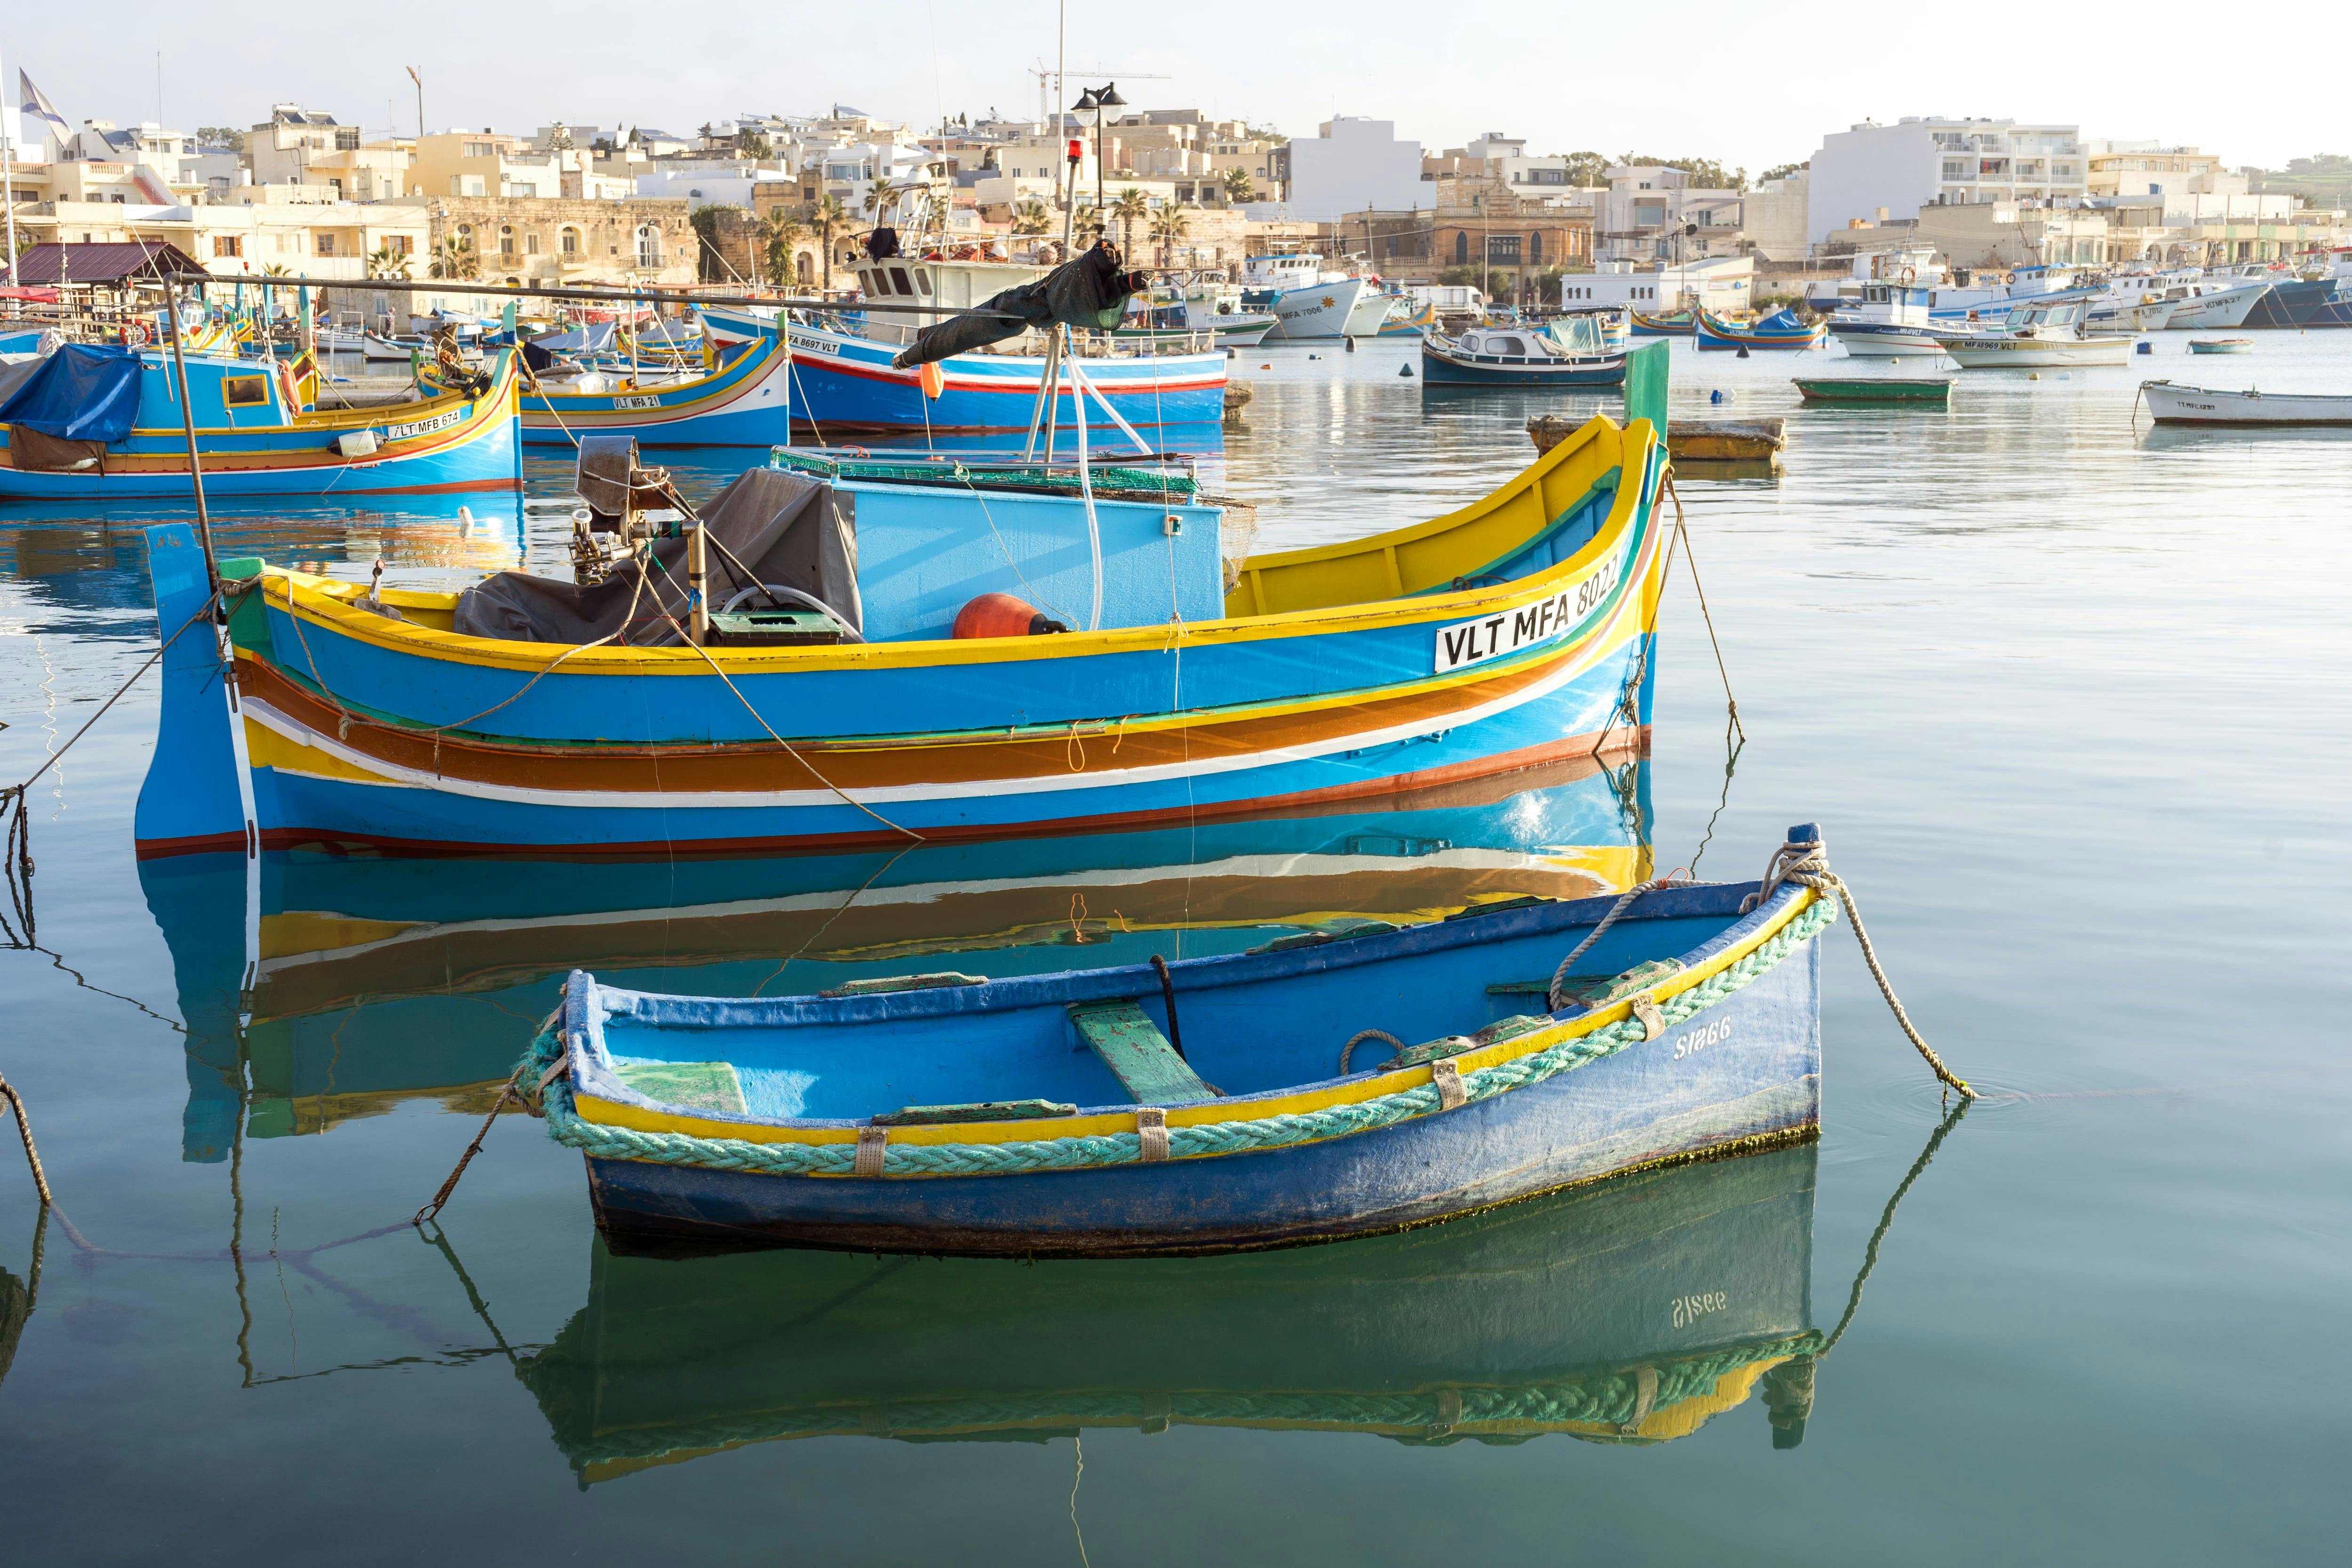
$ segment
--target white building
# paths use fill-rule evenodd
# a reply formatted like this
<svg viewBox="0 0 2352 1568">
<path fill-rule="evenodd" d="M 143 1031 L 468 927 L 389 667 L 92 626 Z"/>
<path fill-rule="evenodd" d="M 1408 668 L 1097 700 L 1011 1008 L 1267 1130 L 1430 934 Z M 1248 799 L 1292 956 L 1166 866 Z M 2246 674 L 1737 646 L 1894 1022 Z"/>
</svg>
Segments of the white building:
<svg viewBox="0 0 2352 1568">
<path fill-rule="evenodd" d="M 1702 303 L 1709 312 L 1719 315 L 1747 310 L 1752 297 L 1755 264 L 1751 256 L 1713 258 L 1651 270 L 1635 270 L 1629 261 L 1602 261 L 1595 273 L 1569 275 L 1561 280 L 1561 305 L 1571 310 L 1605 306 L 1627 306 L 1648 316 L 1676 311 L 1694 302 Z"/>
<path fill-rule="evenodd" d="M 1809 235 L 1818 244 L 1855 220 L 1882 221 L 1915 218 L 1922 206 L 1999 201 L 2040 205 L 2074 205 L 2086 194 L 2087 161 L 2076 125 L 2010 120 L 1906 117 L 1890 126 L 1869 121 L 1825 136 L 1809 168 Z"/>
<path fill-rule="evenodd" d="M 1316 139 L 1294 139 L 1287 144 L 1288 188 L 1285 216 L 1317 222 L 1337 222 L 1344 213 L 1370 210 L 1405 211 L 1425 205 L 1429 199 L 1421 180 L 1423 152 L 1417 141 L 1398 141 L 1393 121 L 1341 116 L 1321 125 Z"/>
<path fill-rule="evenodd" d="M 1736 252 L 1743 234 L 1745 195 L 1736 190 L 1694 185 L 1685 170 L 1653 165 L 1611 165 L 1606 171 L 1609 186 L 1597 204 L 1594 243 L 1595 259 L 1668 264 Z"/>
</svg>

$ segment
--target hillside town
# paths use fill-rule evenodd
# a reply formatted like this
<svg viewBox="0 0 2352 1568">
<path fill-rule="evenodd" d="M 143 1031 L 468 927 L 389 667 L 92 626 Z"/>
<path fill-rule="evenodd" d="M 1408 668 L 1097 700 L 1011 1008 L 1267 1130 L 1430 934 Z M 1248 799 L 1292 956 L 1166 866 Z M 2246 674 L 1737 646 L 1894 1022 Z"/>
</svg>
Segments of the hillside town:
<svg viewBox="0 0 2352 1568">
<path fill-rule="evenodd" d="M 1142 266 L 1235 276 L 1248 257 L 1307 250 L 1405 285 L 1471 287 L 1496 302 L 1676 305 L 1687 296 L 1732 309 L 1803 294 L 1806 282 L 1932 264 L 1948 269 L 2217 266 L 2287 258 L 2347 244 L 2346 211 L 2306 180 L 2266 177 L 2200 148 L 2092 136 L 2068 122 L 1919 117 L 1830 131 L 1807 157 L 1750 175 L 1705 158 L 1533 153 L 1527 139 L 1492 132 L 1458 147 L 1429 148 L 1393 121 L 1339 116 L 1303 137 L 1192 109 L 1135 109 L 1108 83 L 1058 116 L 959 115 L 926 129 L 839 104 L 809 115 L 736 114 L 680 133 L 648 126 L 555 122 L 524 132 L 483 126 L 403 135 L 351 122 L 341 107 L 278 102 L 247 126 L 184 128 L 62 115 L 26 77 L 19 124 L 0 113 L 9 245 L 27 285 L 101 281 L 71 272 L 72 247 L 161 241 L 223 277 L 477 280 L 538 286 L 833 288 L 875 229 L 888 226 L 972 256 L 1052 259 L 1066 232 L 1105 227 Z"/>
</svg>

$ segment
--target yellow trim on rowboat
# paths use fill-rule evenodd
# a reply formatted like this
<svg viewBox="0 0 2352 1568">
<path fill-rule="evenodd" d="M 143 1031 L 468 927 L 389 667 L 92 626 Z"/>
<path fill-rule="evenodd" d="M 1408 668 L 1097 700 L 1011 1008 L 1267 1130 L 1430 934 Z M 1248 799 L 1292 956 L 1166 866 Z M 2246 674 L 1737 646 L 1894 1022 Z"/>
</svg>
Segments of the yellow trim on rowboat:
<svg viewBox="0 0 2352 1568">
<path fill-rule="evenodd" d="M 398 403 L 345 410 L 297 412 L 279 424 L 196 427 L 197 437 L 247 436 L 271 430 L 313 430 L 362 429 L 376 425 L 411 423 L 420 417 L 431 417 L 451 406 L 479 401 L 482 414 L 496 413 L 503 400 L 497 396 L 495 386 L 479 395 L 450 391 L 411 403 Z M 127 439 L 134 440 L 142 437 L 184 442 L 186 435 L 180 426 L 163 427 L 133 427 Z"/>
<path fill-rule="evenodd" d="M 361 767 L 321 750 L 298 742 L 247 716 L 243 719 L 249 768 L 264 767 L 328 778 L 390 786 L 398 783 L 387 775 Z"/>
<path fill-rule="evenodd" d="M 850 668 L 919 668 L 950 665 L 1087 658 L 1108 654 L 1256 641 L 1283 637 L 1443 623 L 1517 609 L 1590 575 L 1604 557 L 1621 546 L 1645 489 L 1647 470 L 1638 470 L 1619 485 L 1607 522 L 1568 561 L 1515 583 L 1188 624 L 1074 632 L 1039 639 L 983 638 L 715 650 L 609 647 L 583 648 L 562 662 L 565 671 L 704 676 L 713 658 L 730 674 Z M 560 649 L 549 645 L 473 637 L 373 616 L 344 602 L 360 596 L 355 586 L 294 572 L 270 566 L 262 578 L 286 585 L 270 602 L 354 641 L 449 662 L 538 673 Z M 1603 416 L 1599 416 L 1534 468 L 1539 471 L 1564 454 L 1611 437 L 1645 458 L 1653 437 L 1647 422 L 1636 421 L 1622 432 Z M 1444 523 L 1502 507 L 1532 492 L 1517 483 L 1508 491 L 1405 533 L 1417 537 Z M 445 613 L 454 606 L 456 595 L 390 595 L 387 603 Z M 1360 541 L 1358 554 L 1394 554 L 1391 534 Z"/>
<path fill-rule="evenodd" d="M 1167 1124 L 1172 1128 L 1261 1120 L 1361 1102 L 1431 1083 L 1434 1068 L 1424 1065 L 1290 1093 L 1167 1108 Z M 638 1131 L 765 1143 L 849 1144 L 858 1138 L 857 1126 L 793 1128 L 767 1123 L 724 1121 L 617 1102 L 583 1093 L 575 1095 L 575 1110 L 586 1121 Z M 1092 1114 L 1007 1121 L 937 1124 L 889 1128 L 889 1142 L 902 1145 L 1041 1142 L 1135 1131 L 1137 1116 L 1129 1110 Z M 1449 1058 L 1465 1074 L 1535 1054 L 1630 1017 L 1633 996 L 1563 1023 L 1462 1053 Z M 1700 964 L 1679 972 L 1636 994 L 1661 1003 L 1710 979 L 1768 942 L 1821 896 L 1806 888 L 1784 910 L 1738 943 Z"/>
</svg>

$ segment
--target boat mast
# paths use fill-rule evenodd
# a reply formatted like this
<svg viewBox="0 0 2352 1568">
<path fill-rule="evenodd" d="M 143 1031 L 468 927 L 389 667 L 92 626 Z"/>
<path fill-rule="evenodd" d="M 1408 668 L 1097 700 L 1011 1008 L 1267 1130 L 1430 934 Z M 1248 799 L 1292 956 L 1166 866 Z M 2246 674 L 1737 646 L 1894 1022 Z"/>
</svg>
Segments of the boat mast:
<svg viewBox="0 0 2352 1568">
<path fill-rule="evenodd" d="M 5 220 L 6 260 L 11 286 L 21 282 L 16 274 L 17 244 L 14 213 L 13 181 L 13 148 L 21 130 L 21 112 L 10 110 L 7 123 L 0 128 L 0 207 L 5 207 Z M 0 110 L 6 110 L 5 95 L 0 97 Z M 62 246 L 64 233 L 60 225 L 59 239 Z M 5 87 L 0 87 L 0 93 L 5 93 Z"/>
</svg>

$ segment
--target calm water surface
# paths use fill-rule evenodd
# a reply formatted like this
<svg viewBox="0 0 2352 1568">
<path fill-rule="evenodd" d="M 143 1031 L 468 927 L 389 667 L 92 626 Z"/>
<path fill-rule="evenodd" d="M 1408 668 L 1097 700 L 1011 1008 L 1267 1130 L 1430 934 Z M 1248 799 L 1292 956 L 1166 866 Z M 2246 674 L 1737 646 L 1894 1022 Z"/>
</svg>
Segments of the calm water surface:
<svg viewBox="0 0 2352 1568">
<path fill-rule="evenodd" d="M 1680 481 L 1746 743 L 1727 751 L 1723 689 L 1684 566 L 1670 585 L 1655 758 L 1637 777 L 1551 777 L 1373 817 L 914 860 L 514 871 L 273 858 L 248 912 L 242 864 L 139 868 L 129 818 L 154 728 L 152 686 L 138 689 L 32 793 L 40 952 L 0 952 L 0 1069 L 26 1093 L 70 1236 L 0 1152 L 0 1501 L 16 1562 L 247 1561 L 263 1541 L 323 1563 L 696 1557 L 705 1561 L 1944 1563 L 2299 1561 L 2340 1550 L 2347 1401 L 2347 888 L 2352 433 L 2153 434 L 2132 407 L 2143 374 L 2286 390 L 2352 387 L 2352 334 L 2263 334 L 2251 356 L 2190 363 L 2180 333 L 2126 371 L 1962 374 L 1949 409 L 1800 410 L 1786 378 L 1838 356 L 1675 357 L 1676 415 L 1790 416 L 1786 473 Z M 657 988 L 774 994 L 950 952 L 994 974 L 1249 944 L 1275 928 L 1623 876 L 1640 858 L 1744 877 L 1796 821 L 1820 820 L 1915 1018 L 1987 1094 L 1916 1172 L 1848 1318 L 1865 1248 L 1943 1116 L 1843 932 L 1825 936 L 1826 1105 L 1819 1146 L 1645 1178 L 1409 1236 L 1249 1259 L 1036 1267 L 781 1253 L 679 1263 L 608 1256 L 593 1230 L 580 1163 L 520 1119 L 500 1122 L 431 1241 L 399 1223 L 437 1185 L 572 962 Z M 1343 538 L 1460 506 L 1525 466 L 1530 396 L 1423 389 L 1393 343 L 1354 353 L 1251 351 L 1248 422 L 1203 459 L 1215 486 L 1259 503 L 1260 547 Z M 0 778 L 28 773 L 152 647 L 142 522 L 12 510 L 0 519 Z M 525 509 L 310 510 L 223 519 L 223 550 L 422 585 L 562 557 L 564 469 L 537 463 Z M 1799 1434 L 1783 1358 L 1839 1324 Z M 729 465 L 680 464 L 706 492 Z"/>
</svg>

